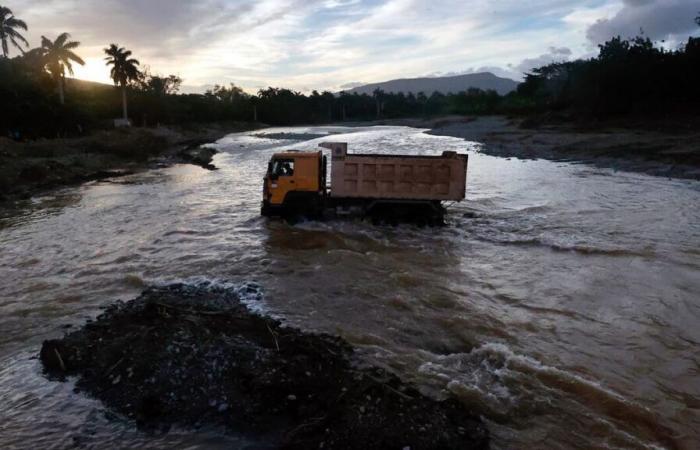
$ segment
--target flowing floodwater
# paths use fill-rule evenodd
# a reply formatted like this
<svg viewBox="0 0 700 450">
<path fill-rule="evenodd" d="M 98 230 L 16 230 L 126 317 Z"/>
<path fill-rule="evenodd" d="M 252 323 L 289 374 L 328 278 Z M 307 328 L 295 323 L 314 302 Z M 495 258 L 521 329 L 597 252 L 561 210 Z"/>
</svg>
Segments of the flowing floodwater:
<svg viewBox="0 0 700 450">
<path fill-rule="evenodd" d="M 263 301 L 254 306 L 303 328 L 340 334 L 357 346 L 365 359 L 391 369 L 435 397 L 452 393 L 482 412 L 493 434 L 493 448 L 700 448 L 700 184 L 545 161 L 508 160 L 478 154 L 478 144 L 401 127 L 344 128 L 316 127 L 233 134 L 215 144 L 217 172 L 183 164 L 59 191 L 0 215 L 0 447 L 244 447 L 246 442 L 219 429 L 179 430 L 157 435 L 139 431 L 129 421 L 112 415 L 96 401 L 74 392 L 72 384 L 46 381 L 36 356 L 43 339 L 56 337 L 96 315 L 110 301 L 135 297 L 146 285 L 174 281 L 258 282 L 264 292 Z M 376 226 L 358 221 L 310 222 L 292 225 L 259 217 L 262 177 L 271 153 L 282 148 L 311 149 L 325 139 L 348 141 L 351 151 L 438 154 L 445 149 L 470 152 L 467 201 L 451 206 L 446 228 Z"/>
</svg>

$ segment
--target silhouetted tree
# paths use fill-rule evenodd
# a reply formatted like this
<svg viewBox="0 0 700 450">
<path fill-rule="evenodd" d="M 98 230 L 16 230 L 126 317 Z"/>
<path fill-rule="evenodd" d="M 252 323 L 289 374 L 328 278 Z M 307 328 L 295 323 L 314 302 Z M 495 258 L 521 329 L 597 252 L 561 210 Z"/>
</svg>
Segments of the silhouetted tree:
<svg viewBox="0 0 700 450">
<path fill-rule="evenodd" d="M 373 98 L 375 99 L 376 105 L 376 118 L 379 118 L 381 114 L 383 105 L 383 102 L 385 95 L 384 91 L 378 88 L 376 88 L 373 92 Z"/>
<path fill-rule="evenodd" d="M 205 95 L 211 96 L 223 102 L 232 103 L 236 101 L 247 97 L 244 91 L 233 83 L 230 83 L 229 87 L 225 86 L 216 84 L 212 89 L 207 90 Z"/>
<path fill-rule="evenodd" d="M 150 93 L 162 97 L 169 95 L 173 95 L 179 92 L 182 80 L 179 76 L 173 75 L 164 76 L 151 74 L 147 67 L 145 70 L 139 73 L 137 81 L 138 87 L 144 92 Z"/>
<path fill-rule="evenodd" d="M 325 119 L 329 121 L 333 121 L 333 111 L 336 101 L 335 95 L 329 91 L 323 91 L 321 95 L 321 110 L 326 114 L 322 114 L 320 117 L 325 117 Z"/>
<path fill-rule="evenodd" d="M 72 61 L 84 66 L 85 62 L 76 54 L 72 50 L 78 47 L 80 43 L 76 41 L 68 41 L 70 35 L 64 32 L 57 37 L 54 42 L 42 35 L 41 48 L 40 53 L 44 59 L 46 70 L 50 73 L 57 85 L 61 104 L 65 104 L 65 73 L 73 74 Z"/>
<path fill-rule="evenodd" d="M 123 119 L 128 121 L 127 96 L 127 87 L 130 82 L 138 80 L 140 73 L 138 67 L 140 63 L 137 59 L 131 58 L 132 52 L 115 44 L 110 44 L 110 47 L 104 49 L 104 53 L 109 56 L 105 57 L 106 65 L 111 65 L 110 76 L 114 82 L 115 86 L 120 86 L 122 93 L 122 101 Z"/>
<path fill-rule="evenodd" d="M 28 29 L 25 22 L 15 17 L 10 9 L 0 5 L 0 40 L 2 48 L 3 57 L 7 58 L 9 51 L 8 41 L 23 53 L 24 51 L 21 45 L 30 46 L 26 40 L 17 30 L 21 29 L 26 31 Z"/>
<path fill-rule="evenodd" d="M 417 94 L 416 99 L 417 102 L 420 106 L 421 111 L 421 115 L 424 116 L 426 115 L 426 107 L 428 99 L 424 92 L 423 93 L 422 91 Z"/>
<path fill-rule="evenodd" d="M 696 114 L 700 98 L 700 37 L 689 37 L 686 44 L 673 50 L 657 44 L 644 36 L 624 40 L 618 36 L 601 45 L 597 56 L 588 59 L 549 64 L 532 70 L 514 93 L 502 96 L 493 91 L 466 88 L 460 93 L 386 93 L 379 89 L 367 94 L 341 92 L 337 94 L 315 91 L 308 95 L 293 90 L 275 87 L 260 89 L 255 96 L 232 84 L 215 86 L 204 94 L 178 94 L 182 80 L 176 76 L 151 75 L 146 67 L 130 92 L 129 105 L 133 117 L 142 117 L 144 125 L 240 120 L 257 120 L 273 125 L 289 125 L 323 123 L 339 119 L 355 120 L 459 114 L 521 114 L 562 112 L 575 117 L 603 117 L 619 114 L 664 114 L 683 113 Z M 41 47 L 12 59 L 0 57 L 0 134 L 28 136 L 51 136 L 75 133 L 76 125 L 97 126 L 116 114 L 119 90 L 97 86 L 74 92 L 77 100 L 61 107 L 54 96 L 47 95 L 56 81 L 63 88 L 64 73 L 73 61 L 82 61 L 71 50 L 79 44 L 68 41 L 68 34 L 62 34 L 54 43 L 45 38 Z M 112 53 L 122 55 L 128 61 L 131 54 L 115 45 Z M 134 79 L 127 76 L 126 81 L 112 73 L 116 84 L 123 86 Z"/>
</svg>

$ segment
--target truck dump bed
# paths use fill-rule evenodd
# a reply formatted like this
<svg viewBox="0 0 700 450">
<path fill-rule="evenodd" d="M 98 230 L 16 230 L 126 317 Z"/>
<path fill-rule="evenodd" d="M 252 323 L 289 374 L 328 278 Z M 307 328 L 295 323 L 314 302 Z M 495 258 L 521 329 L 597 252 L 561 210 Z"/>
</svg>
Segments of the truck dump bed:
<svg viewBox="0 0 700 450">
<path fill-rule="evenodd" d="M 440 156 L 385 155 L 375 154 L 348 154 L 346 143 L 325 143 L 320 145 L 332 150 L 331 168 L 331 196 L 341 198 L 366 198 L 412 200 L 457 201 L 465 199 L 467 155 L 454 152 L 445 152 Z"/>
</svg>

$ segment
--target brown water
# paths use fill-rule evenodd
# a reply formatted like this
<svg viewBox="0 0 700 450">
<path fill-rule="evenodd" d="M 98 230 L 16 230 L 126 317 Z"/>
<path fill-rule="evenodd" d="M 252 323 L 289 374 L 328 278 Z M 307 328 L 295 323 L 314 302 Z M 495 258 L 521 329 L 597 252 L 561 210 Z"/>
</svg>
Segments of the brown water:
<svg viewBox="0 0 700 450">
<path fill-rule="evenodd" d="M 360 347 L 363 355 L 374 363 L 389 367 L 436 397 L 451 392 L 482 411 L 492 431 L 495 448 L 700 448 L 700 183 L 664 179 L 561 163 L 508 160 L 474 153 L 478 145 L 402 127 L 269 129 L 270 139 L 247 133 L 232 135 L 217 143 L 216 172 L 189 166 L 177 166 L 63 190 L 34 200 L 20 209 L 0 213 L 0 447 L 245 447 L 246 441 L 217 429 L 181 430 L 155 435 L 140 432 L 126 419 L 109 414 L 98 402 L 72 392 L 72 384 L 47 382 L 35 357 L 43 339 L 62 335 L 66 324 L 78 326 L 116 298 L 131 299 L 147 284 L 174 281 L 236 283 L 255 281 L 262 287 L 262 300 L 249 299 L 252 305 L 300 327 L 338 333 Z M 281 147 L 313 149 L 320 140 L 279 140 L 282 132 L 319 134 L 335 132 L 356 151 L 438 153 L 444 150 L 470 151 L 468 200 L 450 208 L 449 225 L 443 228 L 383 227 L 352 221 L 291 225 L 259 218 L 260 182 L 270 154 Z"/>
</svg>

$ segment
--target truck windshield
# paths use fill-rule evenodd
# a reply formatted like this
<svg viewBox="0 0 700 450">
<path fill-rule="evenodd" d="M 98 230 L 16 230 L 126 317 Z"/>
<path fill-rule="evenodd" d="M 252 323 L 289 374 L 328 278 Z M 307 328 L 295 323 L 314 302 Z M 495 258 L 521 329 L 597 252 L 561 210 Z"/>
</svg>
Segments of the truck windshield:
<svg viewBox="0 0 700 450">
<path fill-rule="evenodd" d="M 271 170 L 271 174 L 279 176 L 292 176 L 294 173 L 294 159 L 275 159 L 272 163 Z"/>
</svg>

